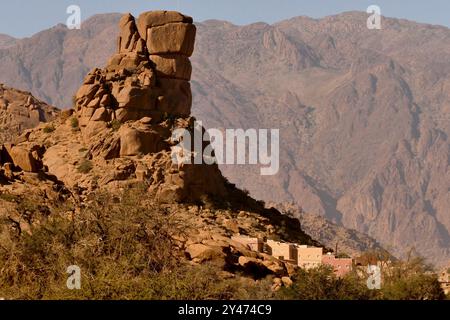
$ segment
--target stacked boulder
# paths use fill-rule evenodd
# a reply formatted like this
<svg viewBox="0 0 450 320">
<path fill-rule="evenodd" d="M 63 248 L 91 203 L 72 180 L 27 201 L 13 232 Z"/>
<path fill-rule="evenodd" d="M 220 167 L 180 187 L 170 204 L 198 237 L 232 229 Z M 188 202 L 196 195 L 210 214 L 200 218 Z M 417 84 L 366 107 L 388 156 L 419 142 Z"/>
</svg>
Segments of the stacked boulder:
<svg viewBox="0 0 450 320">
<path fill-rule="evenodd" d="M 141 14 L 138 19 L 137 24 L 138 30 L 141 37 L 146 43 L 151 60 L 156 66 L 157 75 L 164 79 L 177 79 L 187 81 L 191 79 L 192 67 L 189 58 L 193 54 L 196 32 L 196 28 L 191 17 L 185 16 L 177 12 L 163 11 L 155 11 Z M 190 86 L 185 82 L 181 82 L 180 86 Z M 177 83 L 175 80 L 171 83 Z"/>
<path fill-rule="evenodd" d="M 189 115 L 191 111 L 192 98 L 190 82 L 192 71 L 192 66 L 189 57 L 193 54 L 196 32 L 196 28 L 191 17 L 185 16 L 177 12 L 163 11 L 156 11 L 154 12 L 147 12 L 140 15 L 137 22 L 138 31 L 141 37 L 146 43 L 150 59 L 155 67 L 157 77 L 160 90 L 160 94 L 158 97 L 158 105 L 159 109 L 170 114 L 185 116 Z"/>
<path fill-rule="evenodd" d="M 127 158 L 134 162 L 136 178 L 150 183 L 150 189 L 166 200 L 182 201 L 200 197 L 205 193 L 217 195 L 223 195 L 225 191 L 225 181 L 216 165 L 175 164 L 172 160 L 171 149 L 178 142 L 172 140 L 172 133 L 177 129 L 194 130 L 194 120 L 191 116 L 192 96 L 190 82 L 192 67 L 189 58 L 193 54 L 196 34 L 196 28 L 191 17 L 172 11 L 154 11 L 141 14 L 137 20 L 130 13 L 121 17 L 117 52 L 113 55 L 104 69 L 95 69 L 88 74 L 75 97 L 76 113 L 83 138 L 91 151 L 92 156 L 110 160 Z"/>
<path fill-rule="evenodd" d="M 118 41 L 118 51 L 110 60 L 105 70 L 95 69 L 89 73 L 75 98 L 78 113 L 81 127 L 87 132 L 87 136 L 92 136 L 103 129 L 105 123 L 116 121 L 122 123 L 139 120 L 145 117 L 152 119 L 152 123 L 158 123 L 169 117 L 186 117 L 190 115 L 192 102 L 192 95 L 189 81 L 191 76 L 192 68 L 189 59 L 193 52 L 195 39 L 196 29 L 191 18 L 176 12 L 164 11 L 142 13 L 136 24 L 135 18 L 129 14 L 125 15 L 120 21 L 120 33 Z"/>
</svg>

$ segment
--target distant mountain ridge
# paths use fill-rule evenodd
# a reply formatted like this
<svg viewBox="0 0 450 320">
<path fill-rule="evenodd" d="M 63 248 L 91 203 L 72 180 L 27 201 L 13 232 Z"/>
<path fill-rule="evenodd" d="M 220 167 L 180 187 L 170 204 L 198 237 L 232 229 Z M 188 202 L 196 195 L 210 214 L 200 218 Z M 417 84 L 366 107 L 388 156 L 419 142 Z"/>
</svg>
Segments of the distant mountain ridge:
<svg viewBox="0 0 450 320">
<path fill-rule="evenodd" d="M 276 177 L 261 177 L 255 167 L 221 167 L 226 176 L 240 187 L 248 189 L 255 197 L 269 201 L 298 203 L 305 211 L 322 215 L 338 224 L 367 234 L 377 240 L 394 254 L 401 255 L 414 248 L 431 262 L 442 265 L 450 260 L 450 146 L 447 138 L 450 132 L 450 30 L 444 27 L 421 24 L 404 20 L 386 18 L 382 19 L 382 30 L 367 30 L 365 13 L 350 12 L 319 19 L 298 17 L 270 25 L 261 22 L 241 27 L 220 20 L 197 23 L 198 37 L 193 62 L 193 113 L 208 127 L 229 128 L 281 128 L 281 171 Z M 117 45 L 112 40 L 118 33 L 116 25 L 121 15 L 98 15 L 85 22 L 80 31 L 70 31 L 60 25 L 27 39 L 18 40 L 14 46 L 0 49 L 0 82 L 30 91 L 38 97 L 60 107 L 71 107 L 73 96 L 87 70 L 95 66 L 101 66 Z"/>
<path fill-rule="evenodd" d="M 18 40 L 14 38 L 5 34 L 0 34 L 0 49 L 8 48 L 14 45 L 17 41 Z"/>
</svg>

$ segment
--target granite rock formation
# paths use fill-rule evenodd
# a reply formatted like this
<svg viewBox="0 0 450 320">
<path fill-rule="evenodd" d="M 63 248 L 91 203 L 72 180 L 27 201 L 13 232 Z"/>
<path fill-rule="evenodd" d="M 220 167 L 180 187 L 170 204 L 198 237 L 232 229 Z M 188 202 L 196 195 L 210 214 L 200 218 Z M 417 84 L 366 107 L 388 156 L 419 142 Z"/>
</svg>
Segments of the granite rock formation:
<svg viewBox="0 0 450 320">
<path fill-rule="evenodd" d="M 26 92 L 10 88 L 0 83 L 0 143 L 12 142 L 20 134 L 27 129 L 31 129 L 39 124 L 53 120 L 57 115 L 59 110 L 37 99 L 28 92 Z"/>
<path fill-rule="evenodd" d="M 189 59 L 193 52 L 196 30 L 191 18 L 174 12 L 157 11 L 142 14 L 137 20 L 130 14 L 124 15 L 119 22 L 120 29 L 117 52 L 112 56 L 104 69 L 95 68 L 86 77 L 75 97 L 75 115 L 78 119 L 84 143 L 88 145 L 94 157 L 103 157 L 106 161 L 126 157 L 144 157 L 132 161 L 135 169 L 134 176 L 140 180 L 150 180 L 158 197 L 171 201 L 194 200 L 206 193 L 215 196 L 223 196 L 225 191 L 224 180 L 216 166 L 209 166 L 182 164 L 176 165 L 172 163 L 170 150 L 179 142 L 172 139 L 172 131 L 182 128 L 192 130 L 194 119 L 190 117 L 192 102 L 190 80 L 192 68 Z M 166 174 L 160 174 L 158 170 L 163 170 Z M 111 127 L 121 127 L 112 131 Z M 151 156 L 157 154 L 157 159 Z"/>
</svg>

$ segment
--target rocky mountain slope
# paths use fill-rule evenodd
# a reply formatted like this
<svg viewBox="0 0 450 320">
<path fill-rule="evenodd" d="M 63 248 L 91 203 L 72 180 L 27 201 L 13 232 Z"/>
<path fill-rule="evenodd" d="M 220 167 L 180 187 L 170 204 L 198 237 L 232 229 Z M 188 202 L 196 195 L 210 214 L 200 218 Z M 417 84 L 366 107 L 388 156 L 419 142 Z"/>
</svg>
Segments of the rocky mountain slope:
<svg viewBox="0 0 450 320">
<path fill-rule="evenodd" d="M 50 121 L 56 117 L 59 111 L 57 108 L 50 106 L 43 102 L 33 97 L 29 92 L 25 92 L 10 88 L 0 84 L 0 143 L 10 142 L 12 140 L 24 131 L 24 130 L 36 127 L 40 123 Z"/>
<path fill-rule="evenodd" d="M 12 47 L 16 42 L 18 40 L 10 36 L 4 34 L 0 34 L 0 48 L 2 49 Z"/>
<path fill-rule="evenodd" d="M 358 257 L 361 253 L 372 252 L 376 252 L 389 254 L 376 240 L 362 233 L 352 229 L 348 229 L 340 225 L 331 222 L 323 216 L 306 212 L 298 205 L 291 203 L 285 203 L 281 204 L 277 203 L 268 203 L 265 205 L 273 206 L 288 216 L 296 218 L 300 221 L 303 232 L 304 231 L 313 238 L 317 240 L 328 248 L 332 248 L 337 254 L 349 255 L 353 257 Z"/>
<path fill-rule="evenodd" d="M 248 236 L 282 240 L 311 245 L 321 245 L 303 232 L 298 220 L 282 214 L 275 209 L 268 209 L 228 182 L 222 175 L 217 165 L 195 164 L 182 161 L 174 162 L 173 156 L 183 156 L 193 160 L 193 151 L 175 149 L 182 138 L 174 139 L 172 132 L 183 129 L 193 134 L 195 130 L 204 130 L 193 126 L 195 120 L 191 115 L 192 100 L 190 87 L 191 65 L 189 58 L 193 54 L 196 29 L 191 18 L 177 12 L 145 12 L 136 19 L 128 14 L 121 17 L 118 47 L 104 68 L 95 68 L 88 73 L 74 98 L 75 109 L 65 110 L 51 122 L 26 131 L 13 144 L 9 143 L 0 146 L 0 238 L 4 244 L 27 242 L 27 235 L 33 235 L 41 224 L 54 222 L 59 217 L 53 213 L 63 206 L 63 219 L 67 223 L 74 219 L 83 219 L 79 214 L 90 205 L 99 192 L 107 192 L 119 204 L 122 200 L 124 190 L 142 190 L 140 197 L 132 200 L 159 206 L 160 215 L 178 221 L 178 227 L 169 230 L 169 237 L 177 243 L 168 249 L 178 260 L 178 264 L 196 265 L 204 263 L 214 264 L 216 271 L 229 277 L 260 279 L 270 275 L 278 286 L 299 268 L 265 253 L 258 253 L 233 240 L 232 236 L 240 234 Z M 132 235 L 139 238 L 142 232 L 157 232 L 143 229 Z M 11 254 L 3 246 L 2 253 Z M 159 255 L 156 247 L 153 254 Z M 95 241 L 109 241 L 96 238 Z"/>
<path fill-rule="evenodd" d="M 198 112 L 207 115 L 206 126 L 228 127 L 238 120 L 243 127 L 281 128 L 281 173 L 273 178 L 260 177 L 257 173 L 233 168 L 225 169 L 225 174 L 259 198 L 267 200 L 284 200 L 297 202 L 307 212 L 319 213 L 340 224 L 372 236 L 390 251 L 400 256 L 413 248 L 435 263 L 445 263 L 449 258 L 449 171 L 448 114 L 450 103 L 448 71 L 450 67 L 448 59 L 450 32 L 447 28 L 417 24 L 413 22 L 384 18 L 382 31 L 366 30 L 366 14 L 349 13 L 319 20 L 300 17 L 272 26 L 261 24 L 239 27 L 221 22 L 210 22 L 200 26 L 202 36 L 198 64 L 205 72 L 196 77 Z M 220 82 L 220 94 L 208 94 Z M 235 106 L 233 112 L 224 112 L 226 104 Z M 214 41 L 219 37 L 225 41 Z"/>
<path fill-rule="evenodd" d="M 94 67 L 103 66 L 116 47 L 117 25 L 121 15 L 113 15 L 97 16 L 84 24 L 82 29 L 72 32 L 61 24 L 28 38 L 15 41 L 15 45 L 5 48 L 0 39 L 0 54 L 1 68 L 0 81 L 12 87 L 30 91 L 37 97 L 61 108 L 72 107 L 72 98 L 87 72 Z"/>
<path fill-rule="evenodd" d="M 384 18 L 382 30 L 367 30 L 365 13 L 346 13 L 318 20 L 305 17 L 294 18 L 272 25 L 260 23 L 240 27 L 223 21 L 197 22 L 198 36 L 195 55 L 193 60 L 193 115 L 200 115 L 206 127 L 229 128 L 281 128 L 281 173 L 272 177 L 260 177 L 258 168 L 230 166 L 221 168 L 230 180 L 247 189 L 256 197 L 267 201 L 296 202 L 305 211 L 322 215 L 338 224 L 370 235 L 395 254 L 401 255 L 414 248 L 433 263 L 442 264 L 450 260 L 449 171 L 450 148 L 447 138 L 449 131 L 450 85 L 449 72 L 450 32 L 447 28 Z M 72 105 L 71 99 L 88 68 L 102 65 L 106 56 L 113 53 L 114 42 L 104 34 L 116 34 L 117 15 L 104 15 L 89 19 L 80 31 L 68 31 L 62 25 L 20 41 L 15 46 L 0 50 L 0 81 L 32 92 L 40 98 L 60 106 Z"/>
</svg>

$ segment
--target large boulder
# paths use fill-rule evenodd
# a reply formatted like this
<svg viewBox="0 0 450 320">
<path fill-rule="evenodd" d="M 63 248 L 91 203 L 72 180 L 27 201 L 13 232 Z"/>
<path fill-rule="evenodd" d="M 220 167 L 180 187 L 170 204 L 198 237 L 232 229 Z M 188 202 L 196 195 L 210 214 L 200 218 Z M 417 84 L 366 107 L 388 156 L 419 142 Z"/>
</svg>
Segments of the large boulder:
<svg viewBox="0 0 450 320">
<path fill-rule="evenodd" d="M 191 111 L 192 103 L 192 95 L 190 83 L 188 81 L 173 79 L 159 79 L 159 90 L 160 94 L 157 101 L 157 108 L 160 112 L 168 114 L 182 117 L 186 117 L 190 115 Z"/>
<path fill-rule="evenodd" d="M 191 77 L 192 67 L 189 57 L 193 53 L 196 29 L 191 18 L 172 11 L 156 11 L 142 14 L 139 18 L 137 24 L 133 15 L 127 14 L 122 17 L 119 24 L 120 29 L 117 53 L 113 55 L 105 69 L 94 68 L 86 77 L 83 84 L 76 94 L 76 109 L 81 131 L 90 131 L 83 136 L 89 137 L 105 127 L 91 122 L 100 122 L 109 123 L 116 120 L 122 123 L 139 120 L 145 117 L 150 117 L 156 122 L 172 118 L 191 116 L 192 95 L 189 81 Z"/>
<path fill-rule="evenodd" d="M 193 23 L 192 17 L 187 16 L 175 11 L 152 11 L 148 12 L 142 13 L 139 17 L 137 21 L 137 27 L 140 35 L 142 39 L 147 40 L 147 29 L 150 28 L 164 25 L 170 23 L 182 22 L 185 23 Z"/>
<path fill-rule="evenodd" d="M 189 81 L 191 78 L 192 70 L 192 66 L 190 61 L 188 57 L 182 55 L 170 54 L 164 55 L 151 55 L 150 59 L 156 66 L 157 76 L 164 78 L 172 78 L 185 80 Z"/>
<path fill-rule="evenodd" d="M 129 156 L 134 156 L 147 154 L 152 153 L 156 153 L 166 148 L 165 142 L 164 144 L 159 133 L 151 129 L 141 129 L 133 127 L 125 125 L 120 128 L 119 132 L 120 140 L 120 157 Z"/>
<path fill-rule="evenodd" d="M 154 92 L 149 88 L 140 86 L 137 84 L 132 84 L 130 83 L 118 89 L 118 92 L 113 94 L 118 104 L 118 108 L 129 108 L 137 110 L 151 110 L 155 108 L 156 98 Z"/>
<path fill-rule="evenodd" d="M 219 246 L 209 246 L 202 244 L 193 244 L 187 247 L 186 252 L 192 260 L 202 263 L 208 261 L 212 263 L 221 264 L 225 264 L 226 255 L 224 252 L 224 248 Z"/>
<path fill-rule="evenodd" d="M 188 165 L 174 163 L 171 153 L 171 147 L 175 147 L 177 142 L 171 139 L 173 130 L 182 128 L 192 130 L 193 117 L 191 119 L 192 95 L 190 82 L 192 67 L 189 57 L 193 54 L 196 30 L 191 18 L 176 12 L 164 11 L 142 13 L 137 22 L 130 13 L 122 17 L 119 24 L 120 29 L 117 50 L 104 69 L 93 69 L 85 78 L 82 86 L 75 96 L 76 112 L 84 146 L 89 150 L 94 158 L 100 157 L 107 161 L 125 157 L 129 160 L 139 162 L 142 166 L 135 166 L 133 174 L 138 180 L 150 182 L 149 191 L 162 202 L 196 201 L 209 194 L 219 197 L 226 193 L 225 181 L 216 165 Z M 129 174 L 113 174 L 102 182 L 110 183 Z"/>
<path fill-rule="evenodd" d="M 35 150 L 30 150 L 24 147 L 18 146 L 13 146 L 9 152 L 10 155 L 15 166 L 26 172 L 38 172 L 42 167 L 42 162 L 39 158 L 39 153 Z"/>
<path fill-rule="evenodd" d="M 145 54 L 145 42 L 140 36 L 138 32 L 134 17 L 130 14 L 125 14 L 121 19 L 119 23 L 120 33 L 118 41 L 118 45 L 119 53 L 126 53 L 131 52 L 139 54 Z"/>
<path fill-rule="evenodd" d="M 147 47 L 150 54 L 163 54 L 172 53 L 184 55 L 189 57 L 193 54 L 195 41 L 196 31 L 195 25 L 186 23 L 170 23 L 162 26 L 150 28 L 147 31 Z"/>
</svg>

